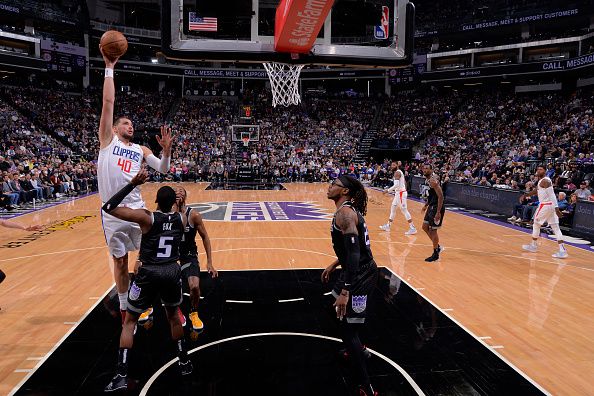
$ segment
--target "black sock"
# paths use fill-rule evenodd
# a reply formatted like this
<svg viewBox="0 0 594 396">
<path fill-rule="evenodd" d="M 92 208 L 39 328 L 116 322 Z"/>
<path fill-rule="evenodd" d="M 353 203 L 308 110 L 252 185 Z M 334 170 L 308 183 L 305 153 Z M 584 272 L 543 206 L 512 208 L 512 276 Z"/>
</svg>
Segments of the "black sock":
<svg viewBox="0 0 594 396">
<path fill-rule="evenodd" d="M 128 364 L 128 354 L 129 350 L 126 348 L 120 348 L 119 350 L 118 359 L 117 374 L 119 374 L 123 376 L 127 376 Z"/>
<path fill-rule="evenodd" d="M 6 277 L 5 273 L 1 270 L 0 271 L 0 283 L 2 283 Z"/>
<path fill-rule="evenodd" d="M 185 340 L 183 338 L 179 340 L 178 339 L 177 344 L 179 361 L 183 363 L 187 361 L 188 359 L 187 353 L 187 349 L 185 344 Z"/>
</svg>

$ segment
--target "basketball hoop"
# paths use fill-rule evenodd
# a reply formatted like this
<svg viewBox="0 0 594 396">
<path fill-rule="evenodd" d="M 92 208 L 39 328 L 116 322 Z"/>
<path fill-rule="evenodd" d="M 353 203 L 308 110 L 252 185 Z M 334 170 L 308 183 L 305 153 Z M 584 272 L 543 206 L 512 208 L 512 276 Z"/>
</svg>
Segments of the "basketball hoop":
<svg viewBox="0 0 594 396">
<path fill-rule="evenodd" d="M 273 107 L 281 105 L 286 107 L 292 105 L 298 105 L 301 100 L 299 92 L 298 84 L 300 73 L 304 65 L 270 62 L 268 63 L 263 63 L 268 75 L 271 84 L 271 88 L 273 96 Z"/>
<path fill-rule="evenodd" d="M 243 143 L 244 148 L 245 147 L 249 147 L 248 146 L 250 140 L 249 136 L 245 136 L 247 137 L 242 137 L 241 139 Z"/>
</svg>

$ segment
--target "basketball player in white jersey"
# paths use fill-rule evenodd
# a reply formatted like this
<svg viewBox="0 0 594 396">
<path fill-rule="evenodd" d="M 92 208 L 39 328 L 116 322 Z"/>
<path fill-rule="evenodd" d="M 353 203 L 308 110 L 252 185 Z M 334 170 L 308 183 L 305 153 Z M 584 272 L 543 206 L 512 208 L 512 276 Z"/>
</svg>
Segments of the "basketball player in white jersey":
<svg viewBox="0 0 594 396">
<path fill-rule="evenodd" d="M 399 160 L 398 163 L 392 162 L 390 169 L 394 173 L 393 180 L 394 185 L 385 191 L 389 193 L 393 191 L 395 192 L 395 196 L 392 202 L 390 214 L 388 222 L 379 228 L 385 231 L 390 231 L 393 220 L 395 215 L 396 209 L 400 209 L 400 210 L 409 224 L 409 230 L 405 231 L 405 235 L 413 235 L 417 233 L 417 231 L 415 227 L 411 216 L 407 208 L 407 194 L 405 177 L 403 173 L 399 168 L 402 164 Z"/>
<path fill-rule="evenodd" d="M 537 241 L 540 235 L 540 229 L 545 222 L 549 224 L 554 233 L 558 243 L 559 249 L 552 257 L 561 259 L 569 257 L 563 242 L 563 236 L 559 227 L 559 218 L 562 214 L 558 207 L 558 202 L 553 188 L 551 179 L 546 176 L 546 168 L 543 166 L 538 166 L 536 170 L 536 176 L 538 177 L 537 188 L 529 193 L 523 194 L 520 198 L 520 202 L 526 197 L 538 194 L 539 204 L 534 216 L 533 227 L 532 240 L 531 244 L 521 246 L 525 250 L 531 252 L 537 252 Z"/>
<path fill-rule="evenodd" d="M 162 149 L 162 154 L 160 159 L 155 156 L 149 148 L 132 143 L 134 132 L 132 121 L 126 117 L 119 117 L 114 120 L 115 85 L 113 69 L 118 59 L 111 60 L 105 56 L 100 48 L 106 66 L 103 93 L 102 110 L 99 128 L 100 149 L 97 168 L 99 193 L 103 203 L 126 185 L 140 171 L 143 160 L 152 168 L 162 173 L 166 173 L 169 169 L 170 165 L 172 138 L 170 128 L 161 127 L 161 136 L 156 138 Z M 102 223 L 107 244 L 114 261 L 114 277 L 118 294 L 120 307 L 123 316 L 127 308 L 127 298 L 129 285 L 128 264 L 128 252 L 139 249 L 142 234 L 140 228 L 137 224 L 121 220 L 102 211 Z M 138 186 L 122 201 L 121 205 L 135 210 L 145 206 Z"/>
</svg>

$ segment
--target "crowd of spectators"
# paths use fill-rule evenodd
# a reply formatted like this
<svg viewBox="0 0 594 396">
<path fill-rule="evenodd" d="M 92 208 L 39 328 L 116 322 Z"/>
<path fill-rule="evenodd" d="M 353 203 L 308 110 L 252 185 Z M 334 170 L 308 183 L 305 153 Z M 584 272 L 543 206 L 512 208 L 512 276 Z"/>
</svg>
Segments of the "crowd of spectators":
<svg viewBox="0 0 594 396">
<path fill-rule="evenodd" d="M 246 148 L 241 142 L 233 141 L 231 126 L 238 111 L 237 102 L 221 98 L 205 100 L 184 99 L 173 118 L 172 125 L 177 134 L 176 150 L 173 155 L 172 176 L 174 180 L 230 180 L 236 178 L 240 167 L 249 167 L 256 178 L 272 182 L 325 180 L 351 167 L 360 138 L 369 126 L 376 112 L 377 102 L 373 100 L 355 100 L 310 98 L 300 106 L 272 109 L 269 105 L 269 96 L 262 92 L 245 92 L 244 100 L 253 100 L 255 113 L 259 116 L 253 122 L 258 124 L 260 128 L 258 140 L 250 141 Z"/>
<path fill-rule="evenodd" d="M 388 180 L 387 163 L 353 163 L 361 137 L 375 120 L 379 138 L 408 139 L 419 143 L 413 159 L 407 167 L 409 174 L 419 173 L 420 164 L 430 162 L 442 173 L 444 180 L 504 189 L 521 190 L 534 187 L 534 165 L 544 162 L 556 189 L 565 193 L 569 202 L 575 199 L 591 199 L 594 164 L 592 131 L 594 99 L 592 90 L 583 90 L 572 96 L 554 93 L 517 94 L 491 90 L 456 92 L 420 92 L 388 99 L 307 97 L 300 106 L 272 109 L 266 91 L 243 92 L 242 103 L 251 103 L 255 116 L 252 122 L 260 126 L 259 139 L 245 146 L 233 139 L 231 126 L 238 123 L 240 101 L 236 98 L 183 98 L 172 108 L 176 98 L 172 92 L 153 93 L 138 91 L 117 93 L 115 114 L 131 116 L 140 143 L 149 145 L 152 135 L 171 113 L 170 123 L 176 139 L 172 159 L 171 172 L 164 177 L 153 173 L 153 179 L 223 181 L 235 180 L 242 169 L 249 169 L 255 178 L 273 182 L 302 181 L 326 181 L 347 172 L 371 183 Z M 3 189 L 3 206 L 8 209 L 18 205 L 54 198 L 62 194 L 78 194 L 96 189 L 97 133 L 101 91 L 93 89 L 74 94 L 59 90 L 1 87 L 0 130 L 2 134 L 0 169 L 4 178 Z M 515 216 L 525 220 L 531 213 L 523 210 Z"/>
<path fill-rule="evenodd" d="M 59 198 L 64 195 L 70 196 L 86 193 L 96 188 L 96 169 L 92 163 L 71 160 L 74 156 L 71 149 L 38 128 L 26 117 L 21 114 L 5 101 L 0 99 L 0 134 L 2 138 L 0 145 L 0 171 L 2 175 L 2 195 L 0 201 L 0 210 L 5 211 L 23 207 L 28 208 L 36 202 L 42 202 Z"/>
<path fill-rule="evenodd" d="M 97 190 L 96 161 L 99 147 L 97 135 L 101 98 L 99 89 L 90 89 L 75 94 L 65 89 L 44 89 L 18 86 L 4 86 L 0 91 L 3 98 L 0 102 L 0 131 L 2 138 L 0 149 L 0 169 L 3 179 L 1 206 L 2 211 L 18 208 L 29 208 L 35 204 L 63 197 L 83 194 Z M 149 130 L 156 130 L 161 125 L 175 98 L 172 92 L 117 92 L 115 113 L 131 117 L 140 137 Z"/>
<path fill-rule="evenodd" d="M 413 92 L 409 94 L 394 96 L 387 99 L 384 104 L 376 135 L 376 139 L 405 139 L 416 142 L 433 128 L 445 120 L 450 118 L 464 96 L 456 91 L 437 92 L 432 91 L 420 93 Z"/>
<path fill-rule="evenodd" d="M 567 98 L 560 94 L 545 93 L 520 95 L 482 91 L 473 93 L 458 111 L 432 132 L 416 155 L 417 159 L 432 163 L 452 181 L 504 188 L 518 189 L 533 178 L 531 165 L 538 163 L 548 163 L 548 175 L 557 189 L 574 190 L 587 176 L 585 165 L 594 164 L 593 151 L 593 132 L 594 120 L 592 113 L 594 102 L 592 91 L 582 91 L 579 96 Z"/>
</svg>

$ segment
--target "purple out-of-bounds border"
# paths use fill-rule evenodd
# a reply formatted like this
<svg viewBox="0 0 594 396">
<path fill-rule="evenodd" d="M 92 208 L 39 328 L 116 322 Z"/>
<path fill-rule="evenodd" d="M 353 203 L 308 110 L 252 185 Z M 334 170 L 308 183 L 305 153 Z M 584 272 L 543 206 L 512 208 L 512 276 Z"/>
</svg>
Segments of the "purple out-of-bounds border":
<svg viewBox="0 0 594 396">
<path fill-rule="evenodd" d="M 86 194 L 77 196 L 76 197 L 72 197 L 64 201 L 56 202 L 46 205 L 37 208 L 31 209 L 23 213 L 17 213 L 13 215 L 5 216 L 3 216 L 3 219 L 10 219 L 26 215 L 42 210 L 53 207 L 59 205 L 67 203 L 99 193 L 97 192 L 91 192 Z"/>
<path fill-rule="evenodd" d="M 483 221 L 508 228 L 528 234 L 532 234 L 531 230 L 511 224 L 479 215 L 462 211 L 449 211 L 455 213 L 456 213 L 479 220 Z M 589 252 L 593 252 L 590 244 L 585 245 L 566 241 L 563 243 Z M 420 203 L 425 202 L 419 198 L 410 196 L 407 198 Z M 376 187 L 366 187 L 379 192 L 385 192 L 381 189 Z M 547 239 L 554 240 L 552 239 L 547 237 Z"/>
</svg>

